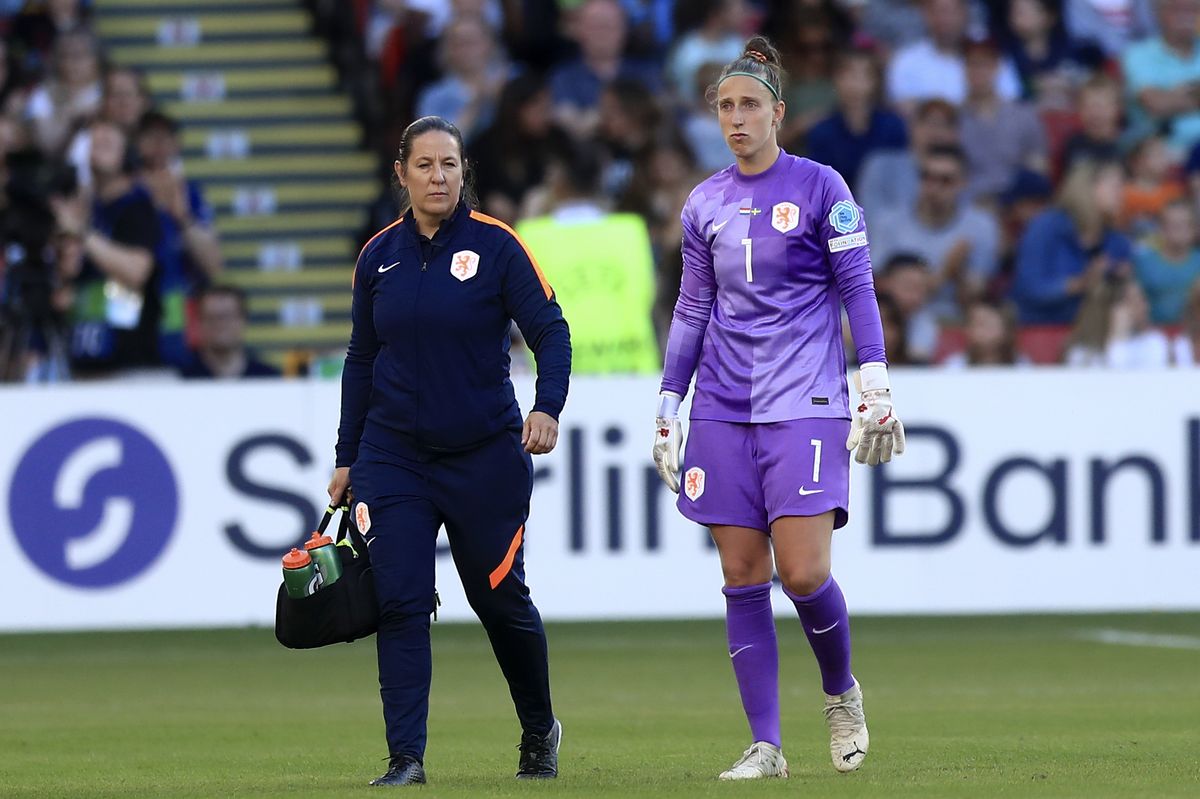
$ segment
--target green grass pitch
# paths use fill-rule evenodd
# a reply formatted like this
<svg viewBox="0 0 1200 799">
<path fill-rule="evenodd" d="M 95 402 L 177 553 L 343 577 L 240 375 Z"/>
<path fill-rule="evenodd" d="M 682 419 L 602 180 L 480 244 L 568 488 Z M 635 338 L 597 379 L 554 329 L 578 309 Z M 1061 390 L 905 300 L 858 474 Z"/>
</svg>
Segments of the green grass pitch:
<svg viewBox="0 0 1200 799">
<path fill-rule="evenodd" d="M 786 781 L 726 784 L 714 779 L 749 743 L 719 621 L 599 624 L 549 625 L 555 707 L 565 727 L 560 779 L 549 784 L 514 781 L 518 733 L 505 686 L 478 625 L 434 624 L 435 665 L 427 765 L 430 785 L 406 791 L 425 797 L 922 797 L 1198 797 L 1200 785 L 1200 614 L 1153 615 L 855 619 L 855 670 L 864 687 L 872 740 L 871 754 L 860 772 L 839 776 L 829 762 L 817 671 L 797 621 L 780 617 L 784 746 L 793 775 Z M 385 768 L 372 640 L 308 653 L 285 651 L 265 628 L 240 630 L 0 636 L 0 797 L 71 797 L 331 797 L 375 794 L 365 783 Z"/>
</svg>

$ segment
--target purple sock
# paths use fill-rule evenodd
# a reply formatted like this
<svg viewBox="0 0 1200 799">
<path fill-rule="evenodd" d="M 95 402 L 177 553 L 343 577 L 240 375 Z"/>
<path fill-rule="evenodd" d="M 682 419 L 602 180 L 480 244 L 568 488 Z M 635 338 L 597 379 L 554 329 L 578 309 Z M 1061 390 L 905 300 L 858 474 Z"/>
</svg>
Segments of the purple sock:
<svg viewBox="0 0 1200 799">
<path fill-rule="evenodd" d="M 727 604 L 726 622 L 729 651 L 744 708 L 754 741 L 764 741 L 777 746 L 781 745 L 778 685 L 778 649 L 770 595 L 771 583 L 750 586 L 722 588 Z"/>
<path fill-rule="evenodd" d="M 820 668 L 824 692 L 829 695 L 838 695 L 852 688 L 854 679 L 851 672 L 851 648 L 848 613 L 843 593 L 831 575 L 814 593 L 804 596 L 793 594 L 785 588 L 785 593 L 794 603 L 805 632 Z"/>
</svg>

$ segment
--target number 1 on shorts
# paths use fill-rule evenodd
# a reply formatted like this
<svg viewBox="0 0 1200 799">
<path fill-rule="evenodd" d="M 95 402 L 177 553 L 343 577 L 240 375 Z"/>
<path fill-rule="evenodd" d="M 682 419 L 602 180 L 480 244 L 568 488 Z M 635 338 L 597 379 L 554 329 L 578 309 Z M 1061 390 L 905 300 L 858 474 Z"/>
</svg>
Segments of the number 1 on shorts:
<svg viewBox="0 0 1200 799">
<path fill-rule="evenodd" d="M 814 460 L 812 474 L 812 480 L 815 484 L 819 482 L 822 442 L 820 439 L 811 439 L 810 442 L 814 449 Z"/>
</svg>

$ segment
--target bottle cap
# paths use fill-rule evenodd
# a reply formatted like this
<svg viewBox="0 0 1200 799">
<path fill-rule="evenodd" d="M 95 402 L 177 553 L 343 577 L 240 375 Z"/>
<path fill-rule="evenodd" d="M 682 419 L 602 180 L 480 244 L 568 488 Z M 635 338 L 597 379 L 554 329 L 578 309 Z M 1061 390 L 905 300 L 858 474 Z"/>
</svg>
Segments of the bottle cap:
<svg viewBox="0 0 1200 799">
<path fill-rule="evenodd" d="M 333 539 L 328 536 L 322 535 L 318 532 L 314 532 L 309 540 L 304 543 L 305 550 L 310 550 L 323 546 L 334 544 Z"/>
<path fill-rule="evenodd" d="M 297 548 L 293 548 L 290 552 L 284 555 L 282 559 L 283 567 L 289 569 L 298 569 L 303 568 L 311 563 L 311 558 L 308 553 Z"/>
</svg>

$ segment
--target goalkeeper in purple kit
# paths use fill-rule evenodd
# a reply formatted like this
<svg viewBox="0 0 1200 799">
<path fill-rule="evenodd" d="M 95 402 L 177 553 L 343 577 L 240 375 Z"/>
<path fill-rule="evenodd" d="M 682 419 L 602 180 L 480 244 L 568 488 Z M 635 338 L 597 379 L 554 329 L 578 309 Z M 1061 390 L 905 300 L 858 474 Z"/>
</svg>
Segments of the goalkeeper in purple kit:
<svg viewBox="0 0 1200 799">
<path fill-rule="evenodd" d="M 787 777 L 787 765 L 781 750 L 777 643 L 771 603 L 772 564 L 795 607 L 820 667 L 834 768 L 845 773 L 860 767 L 870 747 L 860 687 L 853 675 L 846 600 L 830 572 L 832 532 L 847 523 L 849 452 L 856 450 L 856 461 L 876 465 L 904 451 L 903 427 L 893 413 L 882 333 L 862 212 L 840 175 L 831 168 L 781 151 L 776 136 L 784 115 L 779 55 L 766 39 L 756 36 L 724 71 L 712 91 L 722 131 L 737 162 L 697 186 L 682 209 L 684 275 L 669 335 L 652 454 L 664 482 L 679 495 L 678 506 L 683 516 L 711 528 L 724 574 L 729 652 L 754 743 L 720 779 Z M 861 366 L 856 377 L 861 397 L 850 414 L 840 319 L 844 304 Z M 681 462 L 682 432 L 677 410 L 695 375 L 688 443 Z"/>
</svg>

